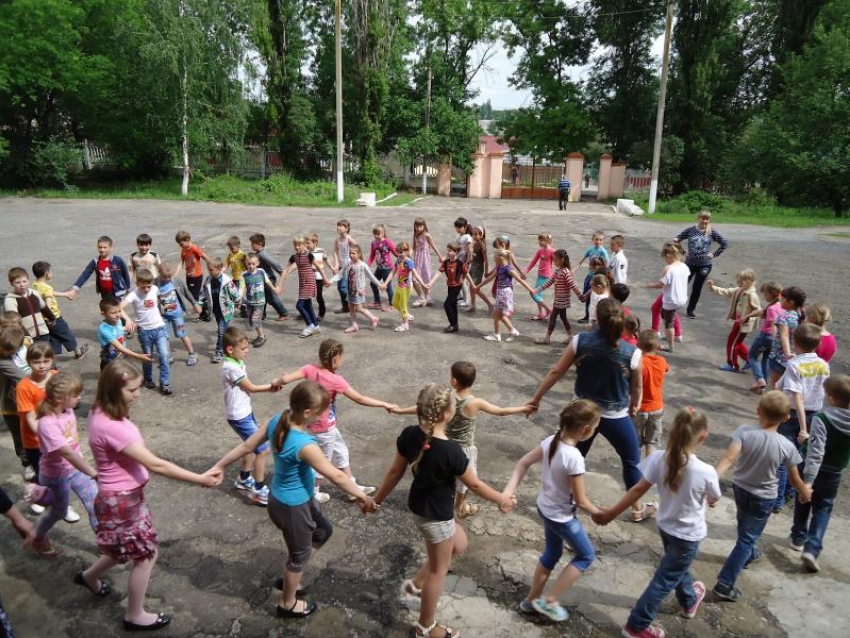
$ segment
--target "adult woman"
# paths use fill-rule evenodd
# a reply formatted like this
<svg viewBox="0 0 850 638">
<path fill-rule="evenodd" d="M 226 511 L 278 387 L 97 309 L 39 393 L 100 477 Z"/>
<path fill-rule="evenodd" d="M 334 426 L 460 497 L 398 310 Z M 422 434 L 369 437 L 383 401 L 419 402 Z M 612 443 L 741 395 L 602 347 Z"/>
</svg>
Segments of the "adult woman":
<svg viewBox="0 0 850 638">
<path fill-rule="evenodd" d="M 549 371 L 529 403 L 537 409 L 541 399 L 575 362 L 576 366 L 575 394 L 577 398 L 592 400 L 600 405 L 602 412 L 599 427 L 593 436 L 576 446 L 585 457 L 598 434 L 602 434 L 611 444 L 621 459 L 624 484 L 627 490 L 640 481 L 642 474 L 638 467 L 640 460 L 640 449 L 635 428 L 630 415 L 639 408 L 642 386 L 641 351 L 620 338 L 623 332 L 624 316 L 620 303 L 612 299 L 603 299 L 597 307 L 597 329 L 573 337 L 559 360 Z M 657 503 L 633 504 L 632 520 L 638 522 L 652 516 L 657 509 Z"/>
<path fill-rule="evenodd" d="M 687 238 L 687 252 L 685 262 L 690 271 L 689 281 L 694 280 L 686 311 L 687 318 L 696 319 L 694 312 L 700 298 L 702 288 L 712 269 L 713 261 L 728 248 L 728 241 L 715 230 L 711 228 L 711 212 L 704 210 L 698 214 L 697 224 L 681 232 L 673 241 L 680 243 Z M 720 245 L 713 253 L 711 249 L 713 241 Z"/>
</svg>

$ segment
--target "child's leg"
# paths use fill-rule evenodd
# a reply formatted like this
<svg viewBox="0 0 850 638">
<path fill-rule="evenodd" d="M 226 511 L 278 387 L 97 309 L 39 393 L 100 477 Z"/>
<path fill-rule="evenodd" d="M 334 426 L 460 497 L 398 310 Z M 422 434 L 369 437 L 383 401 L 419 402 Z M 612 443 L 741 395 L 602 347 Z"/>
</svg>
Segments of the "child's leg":
<svg viewBox="0 0 850 638">
<path fill-rule="evenodd" d="M 223 354 L 223 348 L 222 344 L 223 340 L 223 336 L 230 324 L 222 319 L 222 320 L 217 321 L 217 331 L 216 338 L 215 353 L 220 355 Z"/>
<path fill-rule="evenodd" d="M 249 453 L 242 457 L 240 461 L 240 470 L 242 474 L 246 474 L 250 473 L 253 467 L 256 455 L 253 453 Z"/>
<path fill-rule="evenodd" d="M 767 356 L 765 348 L 769 348 L 770 341 L 765 334 L 759 331 L 752 343 L 748 356 L 751 363 L 750 368 L 756 383 L 766 382 L 767 372 L 766 373 L 767 361 Z"/>
<path fill-rule="evenodd" d="M 421 589 L 419 623 L 423 627 L 430 627 L 435 621 L 437 606 L 445 578 L 451 563 L 452 557 L 465 551 L 467 543 L 466 533 L 459 524 L 455 524 L 455 534 L 450 538 L 438 543 L 426 542 L 428 557 L 414 580 L 414 584 Z"/>
<path fill-rule="evenodd" d="M 661 324 L 661 312 L 663 300 L 663 295 L 658 295 L 658 296 L 651 306 L 651 329 L 656 332 L 658 332 Z"/>
<path fill-rule="evenodd" d="M 350 321 L 350 326 L 344 331 L 349 332 L 353 332 L 358 331 L 359 327 L 357 323 L 357 318 L 358 306 L 361 304 L 356 304 L 350 301 L 347 305 Z"/>
<path fill-rule="evenodd" d="M 739 322 L 735 321 L 727 336 L 726 345 L 726 352 L 727 364 L 734 369 L 738 369 L 737 362 L 737 357 L 733 355 L 734 347 L 736 341 L 739 334 L 739 329 L 740 325 Z"/>
<path fill-rule="evenodd" d="M 319 323 L 312 305 L 312 298 L 307 298 L 305 301 L 304 307 L 306 315 L 305 321 L 308 321 L 307 325 L 310 326 L 317 327 Z"/>
<path fill-rule="evenodd" d="M 79 471 L 75 471 L 70 477 L 70 489 L 75 493 L 82 503 L 87 513 L 91 527 L 96 532 L 98 523 L 94 507 L 94 500 L 97 495 L 98 489 L 96 481 L 87 475 Z"/>
<path fill-rule="evenodd" d="M 545 546 L 536 566 L 531 587 L 526 597 L 528 602 L 540 597 L 551 573 L 563 554 L 564 546 L 563 537 L 557 533 L 557 523 L 549 520 L 541 515 L 544 527 Z"/>
<path fill-rule="evenodd" d="M 458 317 L 457 302 L 460 291 L 460 287 L 447 287 L 447 295 L 444 304 L 444 309 L 450 326 L 458 327 Z"/>
<path fill-rule="evenodd" d="M 151 355 L 155 339 L 154 335 L 155 331 L 150 330 L 138 329 L 138 335 L 141 349 L 144 354 Z M 142 367 L 144 380 L 146 384 L 153 382 L 153 364 L 150 362 L 143 362 Z"/>
<path fill-rule="evenodd" d="M 678 311 L 674 316 L 673 322 L 674 326 L 675 337 L 681 338 L 682 332 L 680 318 Z"/>
<path fill-rule="evenodd" d="M 370 282 L 371 291 L 373 295 L 374 305 L 381 306 L 380 289 L 375 283 Z M 375 274 L 378 279 L 382 279 L 379 274 L 382 269 L 378 268 L 380 269 L 376 269 Z"/>
<path fill-rule="evenodd" d="M 370 322 L 374 322 L 377 318 L 362 304 L 356 304 L 357 312 L 367 318 Z"/>
<path fill-rule="evenodd" d="M 349 312 L 349 307 L 347 293 L 347 283 L 344 278 L 337 281 L 337 287 L 341 302 L 341 312 Z"/>
<path fill-rule="evenodd" d="M 550 339 L 553 333 L 556 326 L 557 320 L 560 315 L 561 311 L 565 309 L 554 308 L 551 314 L 549 315 L 547 328 L 546 339 Z"/>
<path fill-rule="evenodd" d="M 29 463 L 27 459 L 24 451 L 21 433 L 21 424 L 19 414 L 4 414 L 2 417 L 8 428 L 12 437 L 14 450 L 16 455 L 20 460 L 23 467 L 29 467 Z"/>
<path fill-rule="evenodd" d="M 744 566 L 754 556 L 755 544 L 761 535 L 768 521 L 773 505 L 772 500 L 762 499 L 757 497 L 737 485 L 733 485 L 736 504 L 737 518 L 737 541 L 732 551 L 726 560 L 718 576 L 718 584 L 726 588 L 733 587 Z"/>
<path fill-rule="evenodd" d="M 49 488 L 53 494 L 53 502 L 49 509 L 42 514 L 38 522 L 36 529 L 36 542 L 43 542 L 46 536 L 56 523 L 64 519 L 68 511 L 71 490 L 70 483 L 70 476 L 61 476 L 57 477 L 42 477 L 39 483 L 45 487 Z"/>
<path fill-rule="evenodd" d="M 385 292 L 388 300 L 388 305 L 392 306 L 394 295 L 394 290 L 392 280 L 389 280 L 388 284 Z M 391 269 L 382 269 L 380 278 L 383 280 L 391 273 Z"/>
<path fill-rule="evenodd" d="M 501 312 L 495 309 L 493 312 L 494 334 L 499 335 L 500 333 L 503 316 Z"/>
<path fill-rule="evenodd" d="M 317 292 L 318 314 L 318 318 L 319 320 L 323 319 L 326 313 L 326 307 L 323 295 L 323 290 L 324 288 L 323 281 L 317 279 Z"/>
<path fill-rule="evenodd" d="M 568 317 L 567 312 L 567 308 L 559 308 L 558 312 L 566 331 L 568 338 L 571 336 L 571 328 Z"/>
<path fill-rule="evenodd" d="M 813 494 L 811 504 L 811 521 L 808 527 L 808 534 L 803 551 L 817 557 L 822 550 L 824 538 L 833 507 L 833 503 L 839 487 L 841 476 L 841 472 L 831 472 L 821 469 L 813 484 Z"/>
<path fill-rule="evenodd" d="M 146 594 L 151 574 L 157 559 L 157 554 L 147 560 L 134 561 L 128 580 L 128 605 L 125 619 L 131 622 L 144 625 L 153 624 L 157 619 L 157 614 L 146 612 L 144 606 Z"/>
<path fill-rule="evenodd" d="M 583 285 L 582 294 L 587 294 L 591 287 L 591 281 L 593 276 L 590 272 L 585 278 Z M 585 310 L 584 321 L 589 320 L 589 316 L 590 298 L 585 302 Z"/>
<path fill-rule="evenodd" d="M 83 578 L 89 588 L 94 592 L 98 592 L 102 584 L 100 580 L 101 576 L 114 566 L 118 564 L 118 561 L 102 553 L 91 566 L 82 572 Z"/>
<path fill-rule="evenodd" d="M 512 323 L 507 315 L 503 315 L 502 317 L 502 321 L 505 325 L 509 332 L 514 333 L 512 332 L 517 332 L 516 329 Z"/>
<path fill-rule="evenodd" d="M 168 329 L 167 325 L 152 331 L 159 359 L 159 378 L 161 386 L 168 386 L 170 381 L 169 354 Z"/>
<path fill-rule="evenodd" d="M 575 554 L 568 566 L 564 569 L 546 593 L 544 599 L 550 603 L 558 602 L 561 596 L 576 583 L 584 571 L 588 569 L 595 559 L 595 552 L 579 519 L 575 518 L 565 523 L 556 523 L 558 528 L 556 532 L 568 541 Z"/>
<path fill-rule="evenodd" d="M 645 456 L 649 456 L 657 450 L 660 446 L 661 438 L 663 427 L 663 409 L 655 412 L 648 413 L 648 416 L 642 439 L 645 445 Z"/>
<path fill-rule="evenodd" d="M 194 352 L 193 345 L 190 338 L 188 336 L 184 336 L 181 340 L 184 345 L 186 349 L 188 354 L 193 354 Z"/>
<path fill-rule="evenodd" d="M 298 299 L 296 305 L 296 309 L 304 322 L 306 327 L 312 326 L 312 323 L 306 311 L 306 302 L 309 300 L 303 299 Z"/>
<path fill-rule="evenodd" d="M 252 465 L 253 475 L 255 485 L 258 489 L 264 484 L 266 461 L 269 455 L 269 449 L 267 448 L 253 455 L 254 457 Z"/>
<path fill-rule="evenodd" d="M 812 504 L 815 497 L 813 492 L 812 501 L 805 503 L 801 503 L 798 496 L 795 500 L 793 516 L 793 523 L 791 528 L 790 537 L 792 542 L 798 545 L 804 545 L 808 537 L 810 516 L 812 511 Z"/>
<path fill-rule="evenodd" d="M 737 364 L 738 357 L 746 364 L 749 359 L 749 352 L 745 342 L 748 333 L 743 332 L 739 332 L 738 336 L 733 345 L 733 358 Z"/>
</svg>

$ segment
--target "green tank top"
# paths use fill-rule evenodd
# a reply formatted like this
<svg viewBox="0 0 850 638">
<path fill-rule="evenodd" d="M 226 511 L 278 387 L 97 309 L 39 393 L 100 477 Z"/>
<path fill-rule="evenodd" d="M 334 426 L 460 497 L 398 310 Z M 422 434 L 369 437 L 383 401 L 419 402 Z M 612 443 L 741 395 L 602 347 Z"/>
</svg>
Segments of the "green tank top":
<svg viewBox="0 0 850 638">
<path fill-rule="evenodd" d="M 467 417 L 463 415 L 463 408 L 466 403 L 473 398 L 471 395 L 466 398 L 461 400 L 457 400 L 456 407 L 456 411 L 451 421 L 447 424 L 446 431 L 447 436 L 461 445 L 465 447 L 474 446 L 474 441 L 475 425 L 476 419 Z"/>
</svg>

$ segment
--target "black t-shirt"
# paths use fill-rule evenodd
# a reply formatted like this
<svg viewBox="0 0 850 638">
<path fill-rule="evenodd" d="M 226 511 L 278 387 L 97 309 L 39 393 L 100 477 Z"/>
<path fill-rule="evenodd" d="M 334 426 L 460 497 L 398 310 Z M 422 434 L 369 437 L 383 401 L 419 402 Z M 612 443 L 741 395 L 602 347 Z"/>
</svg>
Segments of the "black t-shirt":
<svg viewBox="0 0 850 638">
<path fill-rule="evenodd" d="M 465 473 L 469 461 L 456 441 L 432 438 L 430 442 L 430 449 L 425 452 L 418 466 L 409 492 L 408 505 L 412 512 L 425 518 L 436 521 L 446 521 L 454 518 L 454 505 L 456 477 Z M 425 432 L 418 426 L 409 426 L 402 431 L 397 440 L 397 451 L 412 464 L 418 457 L 426 438 Z"/>
<path fill-rule="evenodd" d="M 13 502 L 2 488 L 0 488 L 0 514 L 6 514 L 13 506 Z"/>
</svg>

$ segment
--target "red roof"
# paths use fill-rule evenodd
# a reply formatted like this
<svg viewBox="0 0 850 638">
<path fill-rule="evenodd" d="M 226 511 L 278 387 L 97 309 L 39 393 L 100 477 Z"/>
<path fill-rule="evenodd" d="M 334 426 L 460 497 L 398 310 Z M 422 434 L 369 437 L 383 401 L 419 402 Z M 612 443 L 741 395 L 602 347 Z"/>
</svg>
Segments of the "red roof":
<svg viewBox="0 0 850 638">
<path fill-rule="evenodd" d="M 482 135 L 480 138 L 480 143 L 484 145 L 484 153 L 510 153 L 510 148 L 508 144 L 500 144 L 497 140 L 497 136 L 493 135 Z"/>
</svg>

